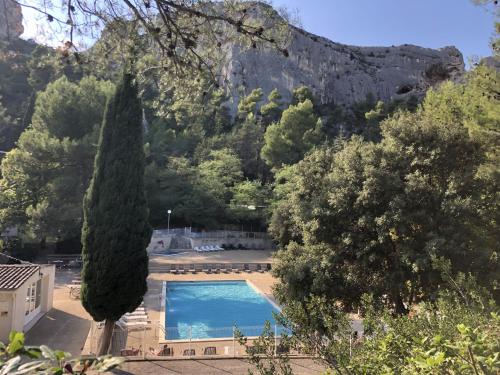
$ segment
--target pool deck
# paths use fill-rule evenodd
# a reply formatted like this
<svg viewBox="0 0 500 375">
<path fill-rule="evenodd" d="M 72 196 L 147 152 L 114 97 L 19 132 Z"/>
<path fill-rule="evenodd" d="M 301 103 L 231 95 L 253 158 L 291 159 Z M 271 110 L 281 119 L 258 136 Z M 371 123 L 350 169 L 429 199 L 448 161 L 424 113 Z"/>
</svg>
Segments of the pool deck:
<svg viewBox="0 0 500 375">
<path fill-rule="evenodd" d="M 276 281 L 269 272 L 235 273 L 226 274 L 222 273 L 173 274 L 158 272 L 151 272 L 148 278 L 148 291 L 144 299 L 147 314 L 153 325 L 153 329 L 129 332 L 127 336 L 116 337 L 113 354 L 119 354 L 119 349 L 135 347 L 143 349 L 142 360 L 128 362 L 123 365 L 121 370 L 114 370 L 115 374 L 247 374 L 249 369 L 256 370 L 242 358 L 231 358 L 234 353 L 237 357 L 245 354 L 244 348 L 230 340 L 205 341 L 205 340 L 180 343 L 169 345 L 174 351 L 174 358 L 152 356 L 148 350 L 158 350 L 161 332 L 157 329 L 161 310 L 160 298 L 164 281 L 208 281 L 231 280 L 249 280 L 272 301 L 272 287 Z M 72 299 L 66 286 L 79 272 L 71 270 L 56 270 L 54 297 L 54 306 L 26 335 L 26 343 L 30 345 L 48 344 L 52 349 L 62 349 L 76 356 L 90 353 L 96 349 L 92 348 L 91 329 L 91 319 L 78 300 Z M 150 256 L 150 267 L 170 263 L 222 263 L 226 262 L 253 263 L 272 263 L 271 251 L 238 250 L 200 254 L 193 252 L 172 257 Z M 325 369 L 308 358 L 292 358 L 294 374 L 318 374 Z M 216 346 L 218 354 L 209 358 L 203 356 L 203 349 L 208 346 Z M 195 349 L 196 357 L 183 357 L 182 353 L 187 348 Z M 229 347 L 231 355 L 225 356 L 226 347 Z M 94 335 L 96 341 L 99 335 Z"/>
<path fill-rule="evenodd" d="M 158 266 L 164 264 L 177 264 L 182 263 L 186 264 L 197 263 L 272 263 L 272 252 L 267 250 L 231 250 L 212 252 L 197 252 L 190 250 L 192 251 L 183 251 L 170 255 L 160 255 L 150 254 L 150 266 Z"/>
<path fill-rule="evenodd" d="M 144 357 L 150 357 L 150 353 L 158 350 L 165 343 L 163 328 L 159 323 L 163 321 L 161 304 L 163 281 L 217 281 L 248 280 L 265 296 L 275 303 L 272 293 L 272 288 L 276 281 L 269 272 L 209 273 L 199 272 L 195 274 L 190 273 L 184 274 L 174 274 L 162 272 L 154 272 L 153 269 L 161 269 L 161 265 L 170 264 L 219 263 L 272 263 L 271 251 L 245 250 L 237 250 L 235 251 L 225 251 L 199 254 L 193 251 L 186 254 L 180 254 L 173 257 L 159 256 L 150 256 L 150 273 L 148 279 L 148 291 L 144 298 L 144 303 L 149 319 L 152 323 L 152 328 L 145 330 L 137 330 L 129 332 L 116 340 L 114 347 L 113 354 L 119 354 L 118 347 L 122 349 L 141 348 Z M 217 356 L 227 353 L 238 356 L 245 355 L 245 350 L 229 338 L 228 340 L 218 339 L 196 340 L 180 342 L 170 342 L 168 346 L 173 349 L 175 357 L 182 357 L 185 349 L 194 349 L 197 356 L 204 353 L 204 348 L 215 345 L 217 352 Z M 93 332 L 97 333 L 101 330 L 92 330 L 92 339 L 88 338 L 84 353 L 94 352 L 98 338 Z"/>
</svg>

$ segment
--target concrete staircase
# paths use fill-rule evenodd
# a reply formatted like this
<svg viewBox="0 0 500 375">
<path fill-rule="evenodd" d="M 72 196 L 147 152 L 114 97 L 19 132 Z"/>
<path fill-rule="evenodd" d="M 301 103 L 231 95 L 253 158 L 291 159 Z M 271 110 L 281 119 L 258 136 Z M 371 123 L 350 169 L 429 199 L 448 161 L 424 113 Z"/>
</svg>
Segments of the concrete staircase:
<svg viewBox="0 0 500 375">
<path fill-rule="evenodd" d="M 187 238 L 183 236 L 179 235 L 174 235 L 176 236 L 173 236 L 171 241 L 170 244 L 169 249 L 182 250 L 192 250 L 191 243 L 191 241 Z"/>
</svg>

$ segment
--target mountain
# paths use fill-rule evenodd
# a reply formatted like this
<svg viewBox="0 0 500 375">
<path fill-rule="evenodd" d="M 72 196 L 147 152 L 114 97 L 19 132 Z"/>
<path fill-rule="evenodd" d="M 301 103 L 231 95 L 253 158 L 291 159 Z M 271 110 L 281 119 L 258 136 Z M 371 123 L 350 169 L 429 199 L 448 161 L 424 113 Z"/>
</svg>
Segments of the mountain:
<svg viewBox="0 0 500 375">
<path fill-rule="evenodd" d="M 9 40 L 17 38 L 23 33 L 24 29 L 22 22 L 22 7 L 14 1 L 10 0 L 0 0 L 0 39 L 5 39 Z"/>
<path fill-rule="evenodd" d="M 464 65 L 463 56 L 457 48 L 450 46 L 439 49 L 425 48 L 407 44 L 399 46 L 377 47 L 362 47 L 340 44 L 307 32 L 297 27 L 291 26 L 291 36 L 288 48 L 289 58 L 278 51 L 267 48 L 257 49 L 243 49 L 238 45 L 230 45 L 228 59 L 224 72 L 230 84 L 235 107 L 241 93 L 239 87 L 244 86 L 244 95 L 255 88 L 261 87 L 266 94 L 276 87 L 285 98 L 289 99 L 294 88 L 304 85 L 309 87 L 322 104 L 335 104 L 341 106 L 346 106 L 365 100 L 368 94 L 385 101 L 411 95 L 422 96 L 429 87 L 447 79 L 458 80 L 464 74 Z"/>
<path fill-rule="evenodd" d="M 290 45 L 288 47 L 289 57 L 285 57 L 281 52 L 270 48 L 244 49 L 238 44 L 226 45 L 228 58 L 223 70 L 232 97 L 231 108 L 234 113 L 241 94 L 248 94 L 252 89 L 261 88 L 266 95 L 276 87 L 285 99 L 290 99 L 292 90 L 297 87 L 305 85 L 311 89 L 321 104 L 333 104 L 345 107 L 364 100 L 370 93 L 374 98 L 386 101 L 412 95 L 421 97 L 429 87 L 446 79 L 458 80 L 464 74 L 464 63 L 462 54 L 454 47 L 446 47 L 439 49 L 432 49 L 409 45 L 381 47 L 362 47 L 340 44 L 307 32 L 297 27 L 291 25 Z M 22 31 L 22 16 L 19 5 L 10 0 L 0 0 L 0 39 L 17 39 Z M 259 7 L 270 7 L 262 3 L 253 3 L 256 14 L 260 13 Z"/>
</svg>

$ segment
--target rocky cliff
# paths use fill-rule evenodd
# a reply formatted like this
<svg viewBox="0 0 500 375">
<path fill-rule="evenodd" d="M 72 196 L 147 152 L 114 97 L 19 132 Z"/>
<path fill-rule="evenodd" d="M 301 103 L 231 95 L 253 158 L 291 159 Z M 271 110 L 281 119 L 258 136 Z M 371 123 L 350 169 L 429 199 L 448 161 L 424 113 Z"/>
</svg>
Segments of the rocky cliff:
<svg viewBox="0 0 500 375">
<path fill-rule="evenodd" d="M 223 71 L 232 93 L 232 110 L 236 108 L 240 93 L 239 87 L 244 87 L 245 94 L 259 87 L 267 94 L 276 87 L 285 99 L 289 99 L 294 88 L 304 85 L 310 88 L 322 104 L 332 103 L 342 106 L 365 100 L 368 94 L 385 101 L 403 96 L 415 95 L 420 96 L 431 86 L 448 78 L 457 79 L 464 73 L 464 64 L 462 54 L 454 47 L 446 47 L 437 50 L 410 45 L 383 47 L 363 47 L 351 46 L 333 42 L 325 38 L 314 35 L 292 25 L 288 58 L 276 50 L 268 48 L 243 50 L 238 44 L 228 46 L 228 59 Z M 0 38 L 17 39 L 23 32 L 21 7 L 11 0 L 0 0 Z M 260 3 L 255 3 L 256 14 L 259 7 L 269 7 Z"/>
<path fill-rule="evenodd" d="M 23 33 L 24 29 L 22 22 L 22 10 L 20 5 L 11 0 L 0 0 L 0 39 L 6 39 L 11 40 L 19 37 Z"/>
<path fill-rule="evenodd" d="M 385 101 L 410 95 L 420 96 L 431 86 L 446 79 L 459 79 L 464 72 L 464 64 L 462 54 L 454 47 L 445 47 L 437 50 L 410 45 L 383 47 L 363 47 L 351 46 L 333 42 L 325 38 L 314 35 L 292 26 L 290 44 L 288 48 L 289 57 L 285 57 L 277 51 L 269 49 L 249 49 L 243 50 L 237 45 L 230 46 L 229 59 L 224 71 L 234 96 L 234 103 L 238 103 L 239 87 L 243 86 L 246 93 L 255 88 L 261 87 L 266 94 L 276 87 L 285 98 L 290 96 L 293 89 L 302 85 L 310 87 L 322 104 L 331 103 L 342 106 L 365 100 L 367 95 L 371 93 L 377 98 Z"/>
</svg>

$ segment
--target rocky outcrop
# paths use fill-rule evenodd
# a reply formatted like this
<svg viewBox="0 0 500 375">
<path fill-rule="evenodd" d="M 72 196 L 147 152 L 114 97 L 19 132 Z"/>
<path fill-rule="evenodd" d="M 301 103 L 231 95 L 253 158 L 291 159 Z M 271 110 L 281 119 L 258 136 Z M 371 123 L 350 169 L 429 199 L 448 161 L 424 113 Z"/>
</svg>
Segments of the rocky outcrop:
<svg viewBox="0 0 500 375">
<path fill-rule="evenodd" d="M 4 39 L 11 40 L 17 38 L 24 32 L 24 28 L 22 22 L 22 9 L 20 5 L 11 0 L 0 0 L 0 39 Z"/>
<path fill-rule="evenodd" d="M 373 94 L 375 98 L 386 101 L 411 95 L 421 96 L 431 86 L 446 79 L 459 79 L 464 72 L 464 64 L 462 54 L 454 47 L 445 47 L 437 50 L 410 45 L 383 47 L 363 47 L 351 46 L 333 42 L 325 38 L 308 33 L 301 29 L 292 26 L 291 39 L 288 49 L 289 57 L 285 57 L 282 53 L 268 48 L 243 50 L 237 45 L 230 46 L 228 59 L 224 71 L 226 78 L 229 82 L 233 96 L 233 111 L 238 101 L 239 88 L 244 87 L 245 94 L 257 87 L 262 88 L 265 95 L 276 87 L 285 98 L 290 97 L 293 89 L 303 85 L 308 86 L 322 104 L 333 103 L 342 107 L 365 100 L 368 94 Z"/>
</svg>

